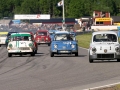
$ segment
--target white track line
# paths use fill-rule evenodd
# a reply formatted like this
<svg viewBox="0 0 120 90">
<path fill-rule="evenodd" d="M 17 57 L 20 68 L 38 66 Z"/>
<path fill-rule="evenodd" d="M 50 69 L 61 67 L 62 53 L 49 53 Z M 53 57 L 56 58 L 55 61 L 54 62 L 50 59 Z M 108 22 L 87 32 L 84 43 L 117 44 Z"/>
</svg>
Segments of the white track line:
<svg viewBox="0 0 120 90">
<path fill-rule="evenodd" d="M 119 84 L 120 84 L 120 82 L 117 83 L 116 83 L 105 85 L 96 87 L 85 89 L 82 90 L 91 90 L 98 89 L 102 88 L 109 87 Z"/>
<path fill-rule="evenodd" d="M 87 48 L 80 47 L 78 47 L 82 49 L 89 50 Z"/>
</svg>

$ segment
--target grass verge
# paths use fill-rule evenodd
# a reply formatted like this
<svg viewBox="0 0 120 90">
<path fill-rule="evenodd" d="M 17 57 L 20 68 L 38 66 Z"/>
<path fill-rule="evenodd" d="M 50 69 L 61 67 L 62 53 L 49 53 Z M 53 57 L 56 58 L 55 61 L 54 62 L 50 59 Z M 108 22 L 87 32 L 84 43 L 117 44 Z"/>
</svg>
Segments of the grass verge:
<svg viewBox="0 0 120 90">
<path fill-rule="evenodd" d="M 92 33 L 88 33 L 81 35 L 77 35 L 76 38 L 78 41 L 78 43 L 79 47 L 87 48 L 88 50 L 89 47 L 92 35 Z"/>
</svg>

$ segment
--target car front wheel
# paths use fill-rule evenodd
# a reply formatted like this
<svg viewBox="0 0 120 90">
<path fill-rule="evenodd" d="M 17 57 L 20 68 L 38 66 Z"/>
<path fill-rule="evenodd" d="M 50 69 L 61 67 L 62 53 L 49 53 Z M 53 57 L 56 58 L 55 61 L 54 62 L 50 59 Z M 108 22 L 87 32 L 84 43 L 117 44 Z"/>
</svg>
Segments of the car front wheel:
<svg viewBox="0 0 120 90">
<path fill-rule="evenodd" d="M 117 62 L 120 62 L 120 59 L 117 59 Z"/>
<path fill-rule="evenodd" d="M 78 56 L 78 52 L 77 53 L 76 51 L 75 56 Z"/>
<path fill-rule="evenodd" d="M 35 55 L 34 51 L 32 54 L 31 52 L 31 56 L 35 56 Z"/>
<path fill-rule="evenodd" d="M 90 54 L 89 57 L 89 62 L 92 63 L 93 63 L 93 59 L 90 58 Z"/>
<path fill-rule="evenodd" d="M 12 57 L 12 54 L 10 53 L 8 53 L 8 57 Z"/>
<path fill-rule="evenodd" d="M 53 57 L 54 57 L 54 53 L 52 52 L 50 52 L 50 56 Z"/>
</svg>

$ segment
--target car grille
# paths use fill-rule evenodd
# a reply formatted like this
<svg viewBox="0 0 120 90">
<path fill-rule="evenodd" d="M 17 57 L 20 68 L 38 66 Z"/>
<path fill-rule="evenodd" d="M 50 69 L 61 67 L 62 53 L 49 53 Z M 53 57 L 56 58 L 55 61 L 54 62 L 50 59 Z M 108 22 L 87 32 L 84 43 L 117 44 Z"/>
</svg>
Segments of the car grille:
<svg viewBox="0 0 120 90">
<path fill-rule="evenodd" d="M 97 54 L 97 58 L 102 58 L 100 59 L 105 58 L 109 58 L 107 59 L 111 58 L 114 58 L 114 54 Z"/>
<path fill-rule="evenodd" d="M 41 41 L 44 41 L 44 38 L 41 38 Z"/>
<path fill-rule="evenodd" d="M 19 47 L 20 50 L 30 50 L 30 48 L 28 47 Z"/>
</svg>

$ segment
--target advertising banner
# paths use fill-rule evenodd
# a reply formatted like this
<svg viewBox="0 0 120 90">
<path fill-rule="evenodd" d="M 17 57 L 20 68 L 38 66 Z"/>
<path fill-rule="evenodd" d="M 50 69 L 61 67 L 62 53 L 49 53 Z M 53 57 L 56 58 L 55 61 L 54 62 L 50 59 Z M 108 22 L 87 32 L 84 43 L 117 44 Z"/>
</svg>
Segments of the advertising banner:
<svg viewBox="0 0 120 90">
<path fill-rule="evenodd" d="M 95 21 L 111 21 L 113 19 L 111 18 L 95 18 Z"/>
<path fill-rule="evenodd" d="M 25 20 L 29 19 L 27 20 L 32 19 L 50 19 L 50 15 L 48 14 L 34 14 L 36 15 L 30 14 L 16 14 L 15 16 L 14 14 L 14 19 L 24 19 L 22 20 L 27 19 Z"/>
</svg>

